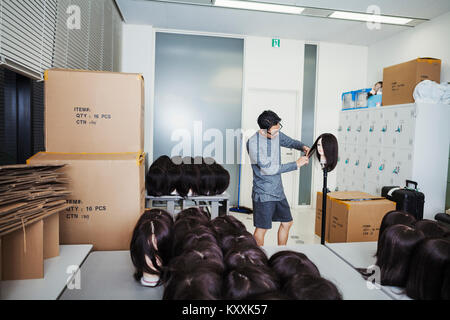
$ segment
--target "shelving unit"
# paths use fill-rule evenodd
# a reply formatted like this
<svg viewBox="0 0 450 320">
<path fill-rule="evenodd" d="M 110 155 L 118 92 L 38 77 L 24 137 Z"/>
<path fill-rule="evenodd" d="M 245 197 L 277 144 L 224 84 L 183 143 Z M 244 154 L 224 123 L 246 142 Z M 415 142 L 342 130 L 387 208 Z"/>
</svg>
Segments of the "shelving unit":
<svg viewBox="0 0 450 320">
<path fill-rule="evenodd" d="M 448 158 L 450 135 L 449 125 L 450 115 L 450 105 L 419 103 L 417 104 L 407 104 L 341 111 L 338 131 L 339 155 L 337 169 L 337 190 L 357 190 L 380 196 L 382 186 L 405 186 L 405 180 L 412 180 L 418 182 L 419 190 L 425 194 L 424 218 L 433 219 L 435 214 L 439 212 L 444 212 L 447 182 Z"/>
</svg>

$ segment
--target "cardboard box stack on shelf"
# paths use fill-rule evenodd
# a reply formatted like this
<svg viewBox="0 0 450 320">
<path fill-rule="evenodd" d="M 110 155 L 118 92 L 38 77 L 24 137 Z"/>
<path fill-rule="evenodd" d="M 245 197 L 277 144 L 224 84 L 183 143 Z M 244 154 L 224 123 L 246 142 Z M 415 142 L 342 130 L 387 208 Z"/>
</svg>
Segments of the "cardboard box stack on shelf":
<svg viewBox="0 0 450 320">
<path fill-rule="evenodd" d="M 72 194 L 68 202 L 71 206 L 60 214 L 60 244 L 93 244 L 93 251 L 104 250 L 128 250 L 133 228 L 138 219 L 145 209 L 144 128 L 144 85 L 142 75 L 107 72 L 96 72 L 77 70 L 52 69 L 45 72 L 45 112 L 46 152 L 37 153 L 26 162 L 32 164 L 66 164 L 64 171 L 71 180 L 70 189 Z"/>
<path fill-rule="evenodd" d="M 396 209 L 396 203 L 381 197 L 374 196 L 366 193 L 354 191 L 338 192 L 332 192 L 327 194 L 326 212 L 326 224 L 325 241 L 330 243 L 345 242 L 358 242 L 377 241 L 378 237 L 379 229 L 383 216 L 388 212 Z M 322 205 L 322 192 L 317 193 L 316 211 L 315 234 L 321 237 Z"/>
<path fill-rule="evenodd" d="M 68 181 L 65 176 L 61 165 L 51 166 L 41 166 L 14 165 L 0 167 L 0 280 L 14 280 L 44 278 L 44 260 L 59 256 L 59 212 L 65 210 L 68 206 L 65 200 L 70 193 L 68 189 Z"/>
<path fill-rule="evenodd" d="M 416 85 L 423 80 L 431 80 L 440 83 L 441 61 L 440 59 L 430 58 L 418 58 L 413 60 L 399 64 L 387 67 L 383 69 L 383 91 L 382 104 L 383 106 L 399 104 L 414 103 L 413 93 Z"/>
</svg>

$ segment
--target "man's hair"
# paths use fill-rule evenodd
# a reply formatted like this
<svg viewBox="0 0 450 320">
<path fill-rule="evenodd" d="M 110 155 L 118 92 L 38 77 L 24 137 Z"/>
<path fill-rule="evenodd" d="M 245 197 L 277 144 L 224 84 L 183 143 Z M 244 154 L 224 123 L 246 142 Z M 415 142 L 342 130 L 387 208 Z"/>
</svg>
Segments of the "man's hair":
<svg viewBox="0 0 450 320">
<path fill-rule="evenodd" d="M 281 118 L 274 112 L 270 110 L 266 110 L 258 117 L 257 122 L 260 128 L 261 129 L 265 129 L 267 130 L 276 125 L 281 121 Z"/>
</svg>

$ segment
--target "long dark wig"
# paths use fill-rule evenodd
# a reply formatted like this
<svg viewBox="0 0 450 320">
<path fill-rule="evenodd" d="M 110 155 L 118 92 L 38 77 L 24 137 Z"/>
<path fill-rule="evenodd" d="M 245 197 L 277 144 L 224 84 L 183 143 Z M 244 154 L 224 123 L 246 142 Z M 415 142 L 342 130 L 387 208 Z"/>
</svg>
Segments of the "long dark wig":
<svg viewBox="0 0 450 320">
<path fill-rule="evenodd" d="M 170 261 L 171 257 L 172 233 L 173 221 L 171 216 L 163 210 L 153 209 L 143 213 L 135 226 L 130 244 L 130 251 L 131 259 L 135 268 L 134 278 L 139 282 L 142 277 L 144 272 L 150 274 L 159 275 L 160 279 L 157 285 L 161 285 L 161 281 L 164 277 L 165 268 Z M 149 266 L 147 259 L 151 261 L 153 267 Z"/>
<path fill-rule="evenodd" d="M 431 300 L 450 299 L 449 274 L 450 276 L 450 241 L 445 239 L 430 239 L 423 240 L 414 252 L 411 261 L 411 265 L 406 285 L 406 292 L 409 297 L 420 300 Z"/>
<path fill-rule="evenodd" d="M 223 287 L 223 295 L 224 299 L 239 300 L 244 299 L 249 296 L 276 291 L 279 289 L 275 275 L 269 271 L 263 270 L 256 266 L 249 266 L 247 265 L 243 267 L 232 269 L 225 275 Z"/>
<path fill-rule="evenodd" d="M 375 256 L 377 256 L 382 246 L 381 241 L 381 236 L 388 227 L 399 224 L 414 227 L 416 223 L 416 218 L 412 215 L 407 212 L 403 211 L 398 211 L 394 210 L 388 212 L 384 215 L 380 225 L 378 237 L 377 251 Z"/>
<path fill-rule="evenodd" d="M 377 254 L 376 265 L 380 267 L 381 275 L 381 284 L 384 285 L 404 287 L 407 279 L 412 255 L 415 249 L 418 245 L 425 237 L 423 233 L 411 227 L 403 225 L 393 225 L 385 230 L 381 236 L 380 241 L 380 247 Z"/>
<path fill-rule="evenodd" d="M 284 286 L 294 275 L 299 274 L 309 274 L 320 277 L 320 273 L 317 267 L 307 256 L 302 253 L 288 250 L 284 250 L 276 253 L 271 256 L 268 262 L 269 265 L 278 277 L 280 282 L 280 286 Z"/>
<path fill-rule="evenodd" d="M 324 133 L 317 138 L 310 150 L 308 155 L 309 159 L 315 152 L 320 163 L 320 156 L 318 151 L 318 147 L 317 145 L 320 139 L 321 139 L 323 151 L 326 158 L 326 163 L 324 168 L 328 172 L 332 171 L 336 167 L 338 158 L 338 143 L 337 139 L 333 134 L 329 133 Z"/>
<path fill-rule="evenodd" d="M 282 290 L 290 299 L 297 300 L 342 300 L 342 295 L 336 285 L 330 281 L 322 277 L 316 275 L 308 274 L 296 274 L 284 285 Z"/>
</svg>

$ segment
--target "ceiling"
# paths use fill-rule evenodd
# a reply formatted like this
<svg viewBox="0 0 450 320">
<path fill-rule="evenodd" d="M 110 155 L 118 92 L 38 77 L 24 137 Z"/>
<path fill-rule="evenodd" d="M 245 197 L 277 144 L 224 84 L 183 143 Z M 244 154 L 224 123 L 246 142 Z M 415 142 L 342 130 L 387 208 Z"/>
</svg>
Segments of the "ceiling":
<svg viewBox="0 0 450 320">
<path fill-rule="evenodd" d="M 171 29 L 230 34 L 299 39 L 309 41 L 323 41 L 366 46 L 392 36 L 397 33 L 412 28 L 403 26 L 389 25 L 381 25 L 381 29 L 369 30 L 365 22 L 360 22 L 284 14 L 252 11 L 160 1 L 144 0 L 116 0 L 126 23 L 135 24 L 146 24 L 163 29 Z M 376 5 L 381 9 L 381 14 L 431 19 L 450 11 L 450 0 L 435 0 L 431 1 L 417 0 L 343 0 L 339 1 L 331 0 L 271 0 L 266 2 L 360 12 L 365 12 L 370 5 Z M 171 0 L 197 3 L 208 2 L 208 0 Z"/>
</svg>

